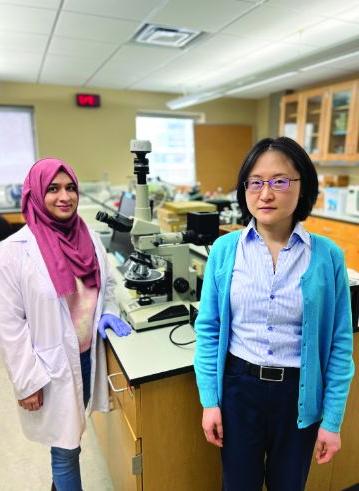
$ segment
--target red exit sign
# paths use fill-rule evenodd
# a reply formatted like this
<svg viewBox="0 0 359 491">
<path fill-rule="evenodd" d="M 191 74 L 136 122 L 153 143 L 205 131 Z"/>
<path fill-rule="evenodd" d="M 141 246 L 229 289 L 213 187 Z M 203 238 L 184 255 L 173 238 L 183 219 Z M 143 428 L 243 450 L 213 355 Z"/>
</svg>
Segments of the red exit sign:
<svg viewBox="0 0 359 491">
<path fill-rule="evenodd" d="M 83 107 L 100 107 L 100 95 L 94 94 L 86 94 L 82 93 L 80 94 L 76 94 L 76 102 L 78 106 Z"/>
</svg>

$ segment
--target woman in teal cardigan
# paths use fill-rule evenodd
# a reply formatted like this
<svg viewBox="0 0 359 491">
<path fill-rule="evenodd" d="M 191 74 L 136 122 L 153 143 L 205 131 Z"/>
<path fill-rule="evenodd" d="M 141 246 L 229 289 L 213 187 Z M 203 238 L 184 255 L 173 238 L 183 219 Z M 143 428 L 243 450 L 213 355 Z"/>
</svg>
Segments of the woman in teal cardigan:
<svg viewBox="0 0 359 491">
<path fill-rule="evenodd" d="M 223 486 L 225 491 L 261 491 L 264 480 L 269 491 L 303 491 L 309 470 L 313 448 L 318 464 L 328 462 L 340 448 L 340 428 L 353 372 L 350 294 L 343 252 L 331 240 L 307 232 L 300 223 L 310 214 L 318 193 L 318 182 L 315 168 L 305 151 L 293 140 L 282 137 L 274 140 L 269 138 L 259 141 L 248 154 L 240 170 L 237 191 L 238 201 L 248 225 L 242 232 L 233 232 L 220 238 L 214 243 L 207 262 L 196 329 L 195 369 L 203 413 L 202 425 L 207 441 L 221 448 L 223 471 Z"/>
</svg>

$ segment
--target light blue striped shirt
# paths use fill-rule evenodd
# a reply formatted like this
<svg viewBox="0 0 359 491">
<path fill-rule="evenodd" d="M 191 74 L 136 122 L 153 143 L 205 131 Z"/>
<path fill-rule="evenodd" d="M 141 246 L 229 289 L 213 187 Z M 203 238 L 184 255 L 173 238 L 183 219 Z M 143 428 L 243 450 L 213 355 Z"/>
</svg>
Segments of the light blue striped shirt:
<svg viewBox="0 0 359 491">
<path fill-rule="evenodd" d="M 309 266 L 311 254 L 311 239 L 309 234 L 300 223 L 297 223 L 289 239 L 287 246 L 281 249 L 278 256 L 275 273 L 271 255 L 267 246 L 255 228 L 255 222 L 254 218 L 242 233 L 238 244 L 233 272 L 230 297 L 232 320 L 229 351 L 236 356 L 258 365 L 289 367 L 300 367 L 302 324 L 302 315 L 303 309 L 300 279 Z"/>
</svg>

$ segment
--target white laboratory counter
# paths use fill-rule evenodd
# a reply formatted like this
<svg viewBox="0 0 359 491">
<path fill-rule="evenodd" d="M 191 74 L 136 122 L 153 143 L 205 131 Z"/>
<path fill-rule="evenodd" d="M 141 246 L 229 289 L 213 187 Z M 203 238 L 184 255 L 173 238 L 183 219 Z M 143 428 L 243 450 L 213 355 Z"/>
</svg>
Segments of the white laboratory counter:
<svg viewBox="0 0 359 491">
<path fill-rule="evenodd" d="M 316 217 L 324 218 L 339 221 L 346 222 L 355 224 L 359 224 L 359 217 L 354 216 L 343 213 L 331 212 L 326 211 L 317 209 L 319 210 L 314 209 L 311 214 L 311 216 Z"/>
<path fill-rule="evenodd" d="M 134 330 L 128 337 L 118 337 L 110 328 L 106 331 L 111 348 L 117 360 L 122 368 L 129 385 L 134 386 L 146 382 L 170 376 L 193 371 L 194 343 L 187 346 L 177 346 L 172 343 L 169 338 L 169 334 L 173 327 L 165 327 L 152 330 L 144 331 L 138 333 Z M 188 323 L 177 328 L 173 335 L 174 340 L 180 342 L 186 342 L 194 339 L 194 330 Z"/>
</svg>

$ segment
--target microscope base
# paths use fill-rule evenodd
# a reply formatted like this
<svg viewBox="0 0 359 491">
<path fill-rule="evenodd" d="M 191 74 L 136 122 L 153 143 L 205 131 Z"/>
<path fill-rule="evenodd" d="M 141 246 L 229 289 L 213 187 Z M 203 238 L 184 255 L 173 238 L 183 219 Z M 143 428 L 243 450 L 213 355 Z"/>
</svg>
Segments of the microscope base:
<svg viewBox="0 0 359 491">
<path fill-rule="evenodd" d="M 133 302 L 123 309 L 123 315 L 127 322 L 138 332 L 150 329 L 155 329 L 189 322 L 189 312 L 187 304 L 189 302 L 172 301 L 159 304 L 155 304 L 147 306 L 140 306 L 137 302 Z"/>
</svg>

